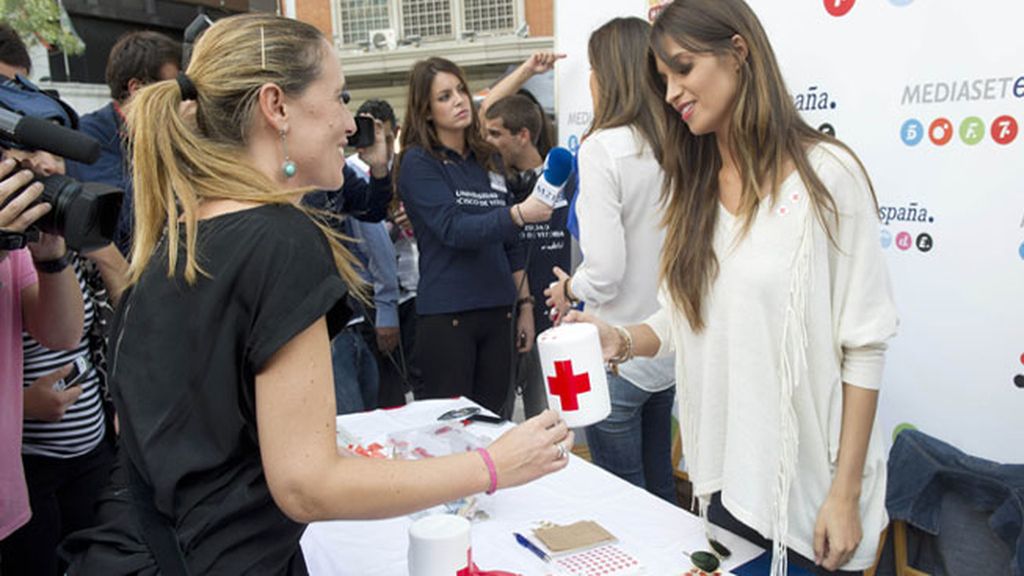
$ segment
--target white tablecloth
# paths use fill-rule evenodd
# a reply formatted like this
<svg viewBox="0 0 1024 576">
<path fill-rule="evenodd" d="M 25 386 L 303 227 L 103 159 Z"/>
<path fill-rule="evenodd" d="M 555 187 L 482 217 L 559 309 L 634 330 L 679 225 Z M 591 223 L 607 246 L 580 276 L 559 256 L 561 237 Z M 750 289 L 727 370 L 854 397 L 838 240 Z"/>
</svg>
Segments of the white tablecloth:
<svg viewBox="0 0 1024 576">
<path fill-rule="evenodd" d="M 553 574 L 549 566 L 516 544 L 511 534 L 515 531 L 526 533 L 539 521 L 568 524 L 581 520 L 595 520 L 618 538 L 620 547 L 639 559 L 650 576 L 674 576 L 684 573 L 692 565 L 682 552 L 709 549 L 700 519 L 614 476 L 576 456 L 570 456 L 569 465 L 563 470 L 527 485 L 498 491 L 487 505 L 492 519 L 474 523 L 471 535 L 474 561 L 483 570 L 499 569 L 531 576 Z M 405 516 L 388 520 L 318 522 L 310 525 L 300 541 L 311 576 L 406 576 L 407 532 L 412 520 Z M 337 423 L 366 443 L 384 440 L 389 432 L 428 425 L 447 410 L 473 404 L 468 399 L 418 401 L 396 410 L 382 410 L 339 417 Z M 736 536 L 716 528 L 715 536 L 733 550 L 732 557 L 723 564 L 729 570 L 756 557 L 763 550 Z M 478 436 L 497 437 L 503 428 L 474 422 L 469 429 Z"/>
</svg>

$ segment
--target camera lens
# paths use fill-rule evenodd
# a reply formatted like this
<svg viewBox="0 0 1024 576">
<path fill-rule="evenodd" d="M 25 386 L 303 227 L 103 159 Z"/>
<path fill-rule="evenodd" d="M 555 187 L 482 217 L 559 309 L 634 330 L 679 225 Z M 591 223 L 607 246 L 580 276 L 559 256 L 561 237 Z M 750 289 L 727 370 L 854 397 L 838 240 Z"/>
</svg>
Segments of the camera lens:
<svg viewBox="0 0 1024 576">
<path fill-rule="evenodd" d="M 115 232 L 123 194 L 119 189 L 99 183 L 81 183 L 69 177 L 61 175 L 51 175 L 38 180 L 45 186 L 38 202 L 47 202 L 52 206 L 51 211 L 38 221 L 36 225 L 45 232 L 63 236 L 69 248 L 79 251 L 86 251 L 103 247 L 111 242 Z"/>
</svg>

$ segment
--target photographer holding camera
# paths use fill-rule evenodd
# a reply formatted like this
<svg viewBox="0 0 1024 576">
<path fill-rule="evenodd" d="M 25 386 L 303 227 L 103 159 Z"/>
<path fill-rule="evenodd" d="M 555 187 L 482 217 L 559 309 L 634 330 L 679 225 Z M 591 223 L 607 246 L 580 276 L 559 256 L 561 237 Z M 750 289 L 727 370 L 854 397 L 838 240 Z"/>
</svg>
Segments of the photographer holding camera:
<svg viewBox="0 0 1024 576">
<path fill-rule="evenodd" d="M 52 348 L 69 348 L 75 346 L 81 336 L 83 313 L 81 294 L 71 271 L 37 274 L 32 261 L 47 262 L 59 257 L 64 251 L 63 240 L 46 236 L 34 245 L 32 254 L 22 247 L 24 230 L 51 210 L 49 205 L 34 203 L 42 192 L 42 185 L 29 185 L 33 175 L 28 171 L 15 171 L 17 162 L 6 160 L 0 162 L 0 542 L 31 517 L 20 454 L 22 423 L 22 359 L 21 336 L 23 328 Z M 0 58 L 5 63 L 0 73 L 9 73 L 8 56 L 21 57 L 24 67 L 30 60 L 16 33 L 6 25 L 0 24 Z M 20 52 L 13 41 L 22 46 Z"/>
<path fill-rule="evenodd" d="M 82 296 L 72 270 L 49 271 L 65 252 L 63 239 L 46 234 L 27 248 L 15 248 L 27 228 L 51 209 L 48 204 L 33 204 L 42 192 L 41 184 L 29 184 L 34 176 L 29 170 L 16 171 L 17 163 L 10 158 L 0 162 L 0 241 L 4 249 L 0 249 L 0 542 L 31 517 L 20 452 L 23 414 L 22 365 L 22 329 L 52 349 L 68 349 L 77 345 L 82 336 L 83 314 Z M 64 374 L 64 369 L 41 379 L 40 385 L 53 384 Z"/>
<path fill-rule="evenodd" d="M 26 144 L 6 130 L 0 136 L 3 174 L 12 173 L 17 165 L 24 169 L 3 181 L 0 226 L 7 248 L 26 242 L 28 235 L 39 233 L 40 241 L 28 244 L 31 260 L 25 250 L 10 253 L 11 289 L 18 280 L 31 280 L 32 260 L 39 280 L 36 299 L 30 299 L 30 288 L 24 288 L 25 334 L 13 323 L 4 321 L 4 337 L 12 344 L 4 349 L 18 359 L 18 374 L 4 374 L 4 393 L 17 394 L 19 411 L 10 413 L 10 428 L 18 427 L 20 446 L 10 447 L 19 474 L 23 473 L 33 517 L 22 527 L 0 533 L 4 575 L 55 575 L 63 572 L 56 555 L 56 546 L 66 533 L 92 524 L 92 506 L 109 474 L 114 450 L 105 440 L 107 419 L 103 409 L 99 353 L 105 344 L 97 328 L 100 305 L 118 296 L 126 281 L 127 263 L 113 245 L 80 232 L 92 229 L 94 207 L 79 204 L 89 193 L 74 180 L 54 180 L 66 170 L 63 158 Z M 77 119 L 73 110 L 55 98 L 40 91 L 27 81 L 28 66 L 12 54 L 11 43 L 0 33 L 0 107 L 19 124 L 28 119 L 73 128 Z M 49 321 L 74 323 L 65 340 L 58 341 L 34 330 L 28 306 L 31 302 Z M 45 289 L 52 279 L 61 281 L 61 294 L 52 296 Z M 104 246 L 83 258 L 70 249 L 71 244 L 82 249 Z M 107 220 L 117 213 L 108 207 Z M 24 487 L 18 493 L 24 502 Z M 74 310 L 64 308 L 73 301 Z"/>
</svg>

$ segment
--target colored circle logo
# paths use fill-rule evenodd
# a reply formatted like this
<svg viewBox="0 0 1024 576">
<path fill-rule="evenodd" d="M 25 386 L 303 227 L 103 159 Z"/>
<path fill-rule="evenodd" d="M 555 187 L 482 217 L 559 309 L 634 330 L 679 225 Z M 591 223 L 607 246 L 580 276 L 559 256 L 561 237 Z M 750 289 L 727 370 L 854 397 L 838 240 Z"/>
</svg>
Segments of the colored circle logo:
<svg viewBox="0 0 1024 576">
<path fill-rule="evenodd" d="M 573 154 L 577 153 L 580 146 L 580 142 L 577 135 L 571 135 L 568 139 L 567 144 L 569 149 Z"/>
<path fill-rule="evenodd" d="M 986 131 L 984 121 L 978 117 L 968 117 L 961 123 L 959 131 L 960 138 L 966 145 L 976 145 L 983 139 Z"/>
<path fill-rule="evenodd" d="M 991 127 L 991 136 L 993 140 L 999 144 L 1004 145 L 1012 143 L 1016 138 L 1018 134 L 1018 124 L 1015 118 L 1011 116 L 1005 115 L 994 120 Z"/>
<path fill-rule="evenodd" d="M 917 430 L 917 428 L 914 424 L 904 422 L 896 426 L 893 431 L 892 437 L 894 442 L 898 435 L 902 432 L 906 430 Z"/>
<path fill-rule="evenodd" d="M 920 233 L 917 237 L 915 242 L 916 246 L 921 252 L 926 253 L 932 250 L 933 246 L 933 239 L 929 234 L 925 233 Z"/>
<path fill-rule="evenodd" d="M 921 122 L 916 119 L 910 119 L 905 121 L 901 128 L 901 138 L 904 143 L 909 146 L 915 146 L 920 143 L 924 136 L 924 128 Z"/>
<path fill-rule="evenodd" d="M 904 231 L 897 234 L 895 241 L 896 245 L 900 250 L 905 251 L 909 250 L 913 245 L 913 239 L 911 235 L 907 232 Z"/>
<path fill-rule="evenodd" d="M 953 125 L 947 118 L 938 118 L 931 123 L 929 127 L 928 134 L 929 138 L 935 145 L 940 146 L 946 145 L 953 138 Z"/>
<path fill-rule="evenodd" d="M 893 239 L 891 232 L 887 229 L 881 229 L 880 239 L 881 245 L 883 249 L 887 249 L 891 246 Z"/>
<path fill-rule="evenodd" d="M 841 17 L 847 15 L 853 7 L 856 0 L 824 0 L 824 5 L 827 12 L 834 17 Z"/>
</svg>

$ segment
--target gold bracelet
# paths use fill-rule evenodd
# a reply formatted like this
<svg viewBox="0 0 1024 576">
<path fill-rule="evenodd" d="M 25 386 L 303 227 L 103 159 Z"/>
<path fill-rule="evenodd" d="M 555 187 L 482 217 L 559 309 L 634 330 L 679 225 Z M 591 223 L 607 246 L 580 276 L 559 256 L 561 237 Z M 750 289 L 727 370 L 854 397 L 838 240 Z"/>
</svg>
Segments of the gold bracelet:
<svg viewBox="0 0 1024 576">
<path fill-rule="evenodd" d="M 622 364 L 631 360 L 634 358 L 633 341 L 632 335 L 627 329 L 622 326 L 617 325 L 612 327 L 619 335 L 625 344 L 625 350 L 621 351 L 609 360 L 614 365 Z"/>
<path fill-rule="evenodd" d="M 563 292 L 564 299 L 569 303 L 570 307 L 576 307 L 580 303 L 580 299 L 575 296 L 571 291 L 570 284 L 573 277 L 570 276 L 564 280 L 562 284 Z"/>
</svg>

